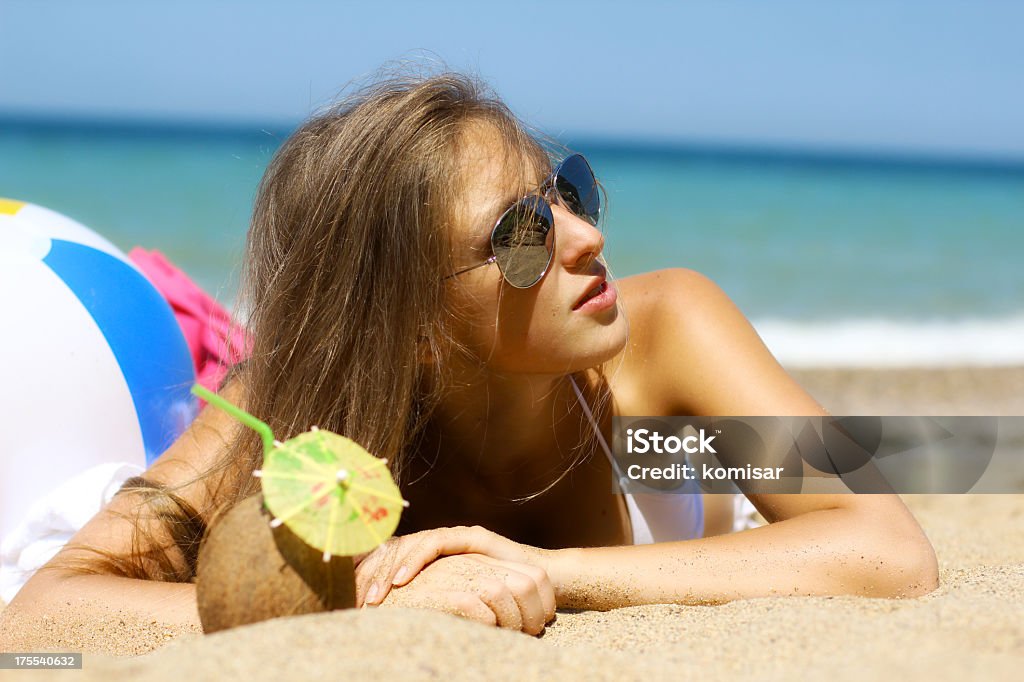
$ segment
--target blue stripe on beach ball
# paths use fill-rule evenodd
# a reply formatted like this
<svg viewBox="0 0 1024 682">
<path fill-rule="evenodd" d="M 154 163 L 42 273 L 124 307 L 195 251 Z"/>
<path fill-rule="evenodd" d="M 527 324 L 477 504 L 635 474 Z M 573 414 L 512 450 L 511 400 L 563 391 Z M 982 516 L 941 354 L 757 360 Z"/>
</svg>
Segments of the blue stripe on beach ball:
<svg viewBox="0 0 1024 682">
<path fill-rule="evenodd" d="M 147 466 L 166 450 L 186 428 L 195 412 L 195 402 L 189 391 L 195 377 L 189 349 L 169 305 L 143 275 L 126 263 L 104 252 L 69 241 L 54 239 L 44 262 L 63 280 L 90 314 L 107 341 L 122 371 L 134 404 L 143 438 Z"/>
</svg>

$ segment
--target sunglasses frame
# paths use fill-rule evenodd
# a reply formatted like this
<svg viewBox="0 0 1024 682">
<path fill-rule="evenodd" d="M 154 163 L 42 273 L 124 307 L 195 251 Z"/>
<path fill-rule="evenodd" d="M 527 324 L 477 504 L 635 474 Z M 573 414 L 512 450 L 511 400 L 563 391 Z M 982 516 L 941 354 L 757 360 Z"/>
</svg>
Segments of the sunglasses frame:
<svg viewBox="0 0 1024 682">
<path fill-rule="evenodd" d="M 500 215 L 492 229 L 490 239 L 492 255 L 482 262 L 457 271 L 445 277 L 442 281 L 449 279 L 492 263 L 497 263 L 504 279 L 510 286 L 519 289 L 526 289 L 536 285 L 547 273 L 550 269 L 554 254 L 553 241 L 555 237 L 552 233 L 552 247 L 548 249 L 548 258 L 544 268 L 533 281 L 525 285 L 520 285 L 511 281 L 498 261 L 495 242 L 497 231 L 503 220 L 511 213 L 519 209 L 524 204 L 530 202 L 529 210 L 536 214 L 543 210 L 546 214 L 541 217 L 547 219 L 550 225 L 549 232 L 554 230 L 554 218 L 548 197 L 553 190 L 562 203 L 567 203 L 558 190 L 557 183 L 559 175 L 569 161 L 578 157 L 583 163 L 593 179 L 593 191 L 599 191 L 596 177 L 589 163 L 582 154 L 575 153 L 568 156 L 557 165 L 537 190 L 522 197 Z M 598 225 L 601 213 L 601 207 L 599 202 L 596 216 L 582 215 L 573 210 L 572 213 L 596 227 Z"/>
</svg>

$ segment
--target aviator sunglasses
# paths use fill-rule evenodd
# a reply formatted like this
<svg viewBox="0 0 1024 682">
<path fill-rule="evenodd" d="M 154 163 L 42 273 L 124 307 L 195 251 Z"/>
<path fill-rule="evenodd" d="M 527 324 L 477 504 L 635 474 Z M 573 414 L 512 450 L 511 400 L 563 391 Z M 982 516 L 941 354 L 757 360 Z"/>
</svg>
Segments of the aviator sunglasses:
<svg viewBox="0 0 1024 682">
<path fill-rule="evenodd" d="M 541 280 L 547 272 L 553 259 L 553 233 L 549 236 L 554 224 L 553 214 L 547 197 L 554 191 L 569 211 L 596 227 L 600 216 L 601 204 L 596 178 L 589 164 L 581 154 L 572 154 L 559 163 L 538 189 L 522 198 L 504 212 L 495 223 L 490 236 L 492 255 L 482 263 L 465 268 L 443 278 L 445 280 L 493 263 L 497 264 L 505 280 L 512 286 L 518 288 L 529 288 Z"/>
</svg>

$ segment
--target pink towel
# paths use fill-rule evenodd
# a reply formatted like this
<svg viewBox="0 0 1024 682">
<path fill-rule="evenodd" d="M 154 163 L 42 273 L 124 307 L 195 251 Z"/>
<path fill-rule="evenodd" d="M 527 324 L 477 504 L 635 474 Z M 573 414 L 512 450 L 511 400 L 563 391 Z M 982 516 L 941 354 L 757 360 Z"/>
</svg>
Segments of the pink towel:
<svg viewBox="0 0 1024 682">
<path fill-rule="evenodd" d="M 191 352 L 196 372 L 197 382 L 212 391 L 217 391 L 231 366 L 248 357 L 252 347 L 243 328 L 233 321 L 225 309 L 214 299 L 201 290 L 189 277 L 171 263 L 157 250 L 147 250 L 137 247 L 128 252 L 129 257 L 170 304 Z"/>
</svg>

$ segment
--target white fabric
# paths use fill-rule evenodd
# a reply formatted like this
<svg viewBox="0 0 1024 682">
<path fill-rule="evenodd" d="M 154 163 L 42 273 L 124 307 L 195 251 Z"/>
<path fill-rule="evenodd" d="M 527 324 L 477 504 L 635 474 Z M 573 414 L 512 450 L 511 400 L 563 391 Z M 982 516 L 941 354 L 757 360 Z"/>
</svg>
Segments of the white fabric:
<svg viewBox="0 0 1024 682">
<path fill-rule="evenodd" d="M 741 494 L 734 495 L 734 519 L 733 532 L 740 531 L 765 525 L 765 523 L 756 508 L 745 495 Z"/>
<path fill-rule="evenodd" d="M 703 497 L 696 482 L 691 480 L 684 483 L 687 492 L 666 493 L 660 492 L 624 494 L 633 530 L 633 543 L 638 545 L 698 538 L 703 536 L 704 524 Z M 621 476 L 617 463 L 587 403 L 574 378 L 570 374 L 570 379 L 578 400 L 594 431 L 616 475 Z"/>
<path fill-rule="evenodd" d="M 55 555 L 103 506 L 109 502 L 125 480 L 144 471 L 142 466 L 125 462 L 109 462 L 92 467 L 62 483 L 32 504 L 20 523 L 11 530 L 0 542 L 0 598 L 9 603 L 29 578 Z"/>
<path fill-rule="evenodd" d="M 683 485 L 689 491 L 668 493 L 660 492 L 625 494 L 627 506 L 630 512 L 634 544 L 649 544 L 699 538 L 704 535 L 704 514 L 703 497 L 695 481 L 689 481 Z"/>
</svg>

